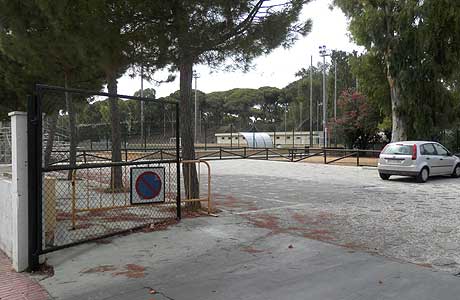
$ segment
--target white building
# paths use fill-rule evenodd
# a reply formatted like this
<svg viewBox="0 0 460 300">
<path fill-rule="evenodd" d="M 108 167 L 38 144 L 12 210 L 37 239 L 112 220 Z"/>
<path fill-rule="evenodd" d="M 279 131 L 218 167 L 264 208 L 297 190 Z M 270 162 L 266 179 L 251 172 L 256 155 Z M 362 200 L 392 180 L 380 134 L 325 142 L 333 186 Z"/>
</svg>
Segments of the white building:
<svg viewBox="0 0 460 300">
<path fill-rule="evenodd" d="M 263 132 L 269 135 L 272 140 L 273 145 L 277 146 L 282 145 L 310 145 L 310 131 L 296 131 L 294 132 L 290 131 L 285 132 L 283 131 L 281 132 Z M 236 132 L 234 133 L 215 133 L 217 144 L 221 145 L 230 146 L 228 145 L 244 147 L 249 145 L 242 133 Z M 323 143 L 323 131 L 313 131 L 313 145 L 319 145 Z"/>
</svg>

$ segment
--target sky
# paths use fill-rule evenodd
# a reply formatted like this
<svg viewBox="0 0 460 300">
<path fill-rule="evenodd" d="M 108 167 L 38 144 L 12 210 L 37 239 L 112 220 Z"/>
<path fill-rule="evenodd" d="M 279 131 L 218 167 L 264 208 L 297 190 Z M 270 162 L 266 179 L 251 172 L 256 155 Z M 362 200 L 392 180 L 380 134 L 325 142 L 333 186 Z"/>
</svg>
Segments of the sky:
<svg viewBox="0 0 460 300">
<path fill-rule="evenodd" d="M 311 33 L 301 38 L 289 49 L 278 48 L 268 55 L 257 58 L 253 61 L 254 68 L 245 74 L 241 71 L 228 72 L 212 70 L 205 65 L 198 65 L 194 68 L 199 75 L 197 82 L 197 89 L 206 93 L 217 91 L 223 91 L 235 88 L 258 88 L 264 86 L 271 86 L 281 88 L 296 80 L 295 73 L 303 67 L 308 67 L 310 63 L 310 57 L 313 56 L 313 66 L 321 59 L 318 52 L 319 45 L 326 45 L 327 49 L 343 50 L 349 52 L 356 50 L 361 53 L 364 49 L 351 42 L 347 28 L 347 19 L 339 8 L 329 9 L 330 0 L 315 0 L 306 5 L 303 9 L 300 19 L 305 20 L 309 18 L 313 21 Z M 118 80 L 118 94 L 132 95 L 136 91 L 140 89 L 141 83 L 140 77 L 132 78 L 126 75 Z M 167 96 L 179 89 L 178 75 L 175 81 L 158 85 L 144 81 L 144 88 L 155 88 L 157 97 Z M 157 72 L 153 78 L 160 80 L 167 77 L 167 72 Z"/>
</svg>

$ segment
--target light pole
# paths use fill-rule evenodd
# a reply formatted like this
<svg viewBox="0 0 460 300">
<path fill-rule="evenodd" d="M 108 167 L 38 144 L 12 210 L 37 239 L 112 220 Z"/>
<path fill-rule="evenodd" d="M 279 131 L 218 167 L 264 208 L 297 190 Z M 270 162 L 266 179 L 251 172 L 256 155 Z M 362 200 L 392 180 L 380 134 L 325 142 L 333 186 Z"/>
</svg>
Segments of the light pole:
<svg viewBox="0 0 460 300">
<path fill-rule="evenodd" d="M 285 133 L 284 138 L 285 141 L 284 142 L 285 146 L 287 143 L 287 104 L 285 104 L 284 117 L 284 129 Z"/>
<path fill-rule="evenodd" d="M 312 79 L 313 65 L 312 67 L 313 56 L 311 56 L 310 72 L 310 100 L 309 111 L 310 127 L 309 125 L 310 133 L 310 139 L 309 143 L 311 148 L 313 147 L 313 128 L 312 130 L 313 124 L 313 118 L 312 120 L 313 114 L 312 108 L 313 102 L 312 83 Z"/>
<path fill-rule="evenodd" d="M 334 147 L 337 147 L 337 133 L 336 129 L 337 111 L 337 57 L 335 57 L 334 62 Z"/>
<path fill-rule="evenodd" d="M 337 61 L 335 58 L 334 63 L 334 121 L 336 121 L 337 113 Z"/>
<path fill-rule="evenodd" d="M 320 129 L 320 125 L 321 116 L 320 114 L 322 110 L 322 104 L 318 99 L 317 104 L 316 122 L 318 138 L 318 146 L 320 146 L 320 137 L 319 133 Z"/>
<path fill-rule="evenodd" d="M 193 71 L 193 77 L 195 80 L 195 93 L 194 97 L 195 97 L 194 101 L 195 105 L 194 114 L 194 140 L 196 144 L 197 142 L 197 129 L 198 111 L 197 92 L 197 80 L 199 77 L 199 76 L 196 71 Z"/>
<path fill-rule="evenodd" d="M 145 134 L 144 129 L 144 102 L 145 101 L 141 100 L 140 107 L 140 119 L 141 124 L 140 128 L 141 132 L 141 142 L 145 144 L 144 141 L 145 141 L 144 134 Z M 144 90 L 143 85 L 144 73 L 143 71 L 144 69 L 142 64 L 141 69 L 141 86 L 140 95 L 142 99 L 144 96 Z"/>
<path fill-rule="evenodd" d="M 323 46 L 319 46 L 319 53 L 320 55 L 323 59 L 323 64 L 322 68 L 323 74 L 323 144 L 325 149 L 327 146 L 327 135 L 328 131 L 327 124 L 327 106 L 326 85 L 326 68 L 325 61 L 326 57 L 331 55 L 327 52 L 326 47 L 324 44 Z"/>
</svg>

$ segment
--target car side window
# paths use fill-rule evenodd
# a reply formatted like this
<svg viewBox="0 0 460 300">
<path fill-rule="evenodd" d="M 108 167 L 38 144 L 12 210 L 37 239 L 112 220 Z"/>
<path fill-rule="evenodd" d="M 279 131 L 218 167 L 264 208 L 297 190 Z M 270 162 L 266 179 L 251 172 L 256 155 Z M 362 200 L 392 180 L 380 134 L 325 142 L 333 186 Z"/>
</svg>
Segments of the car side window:
<svg viewBox="0 0 460 300">
<path fill-rule="evenodd" d="M 434 146 L 438 155 L 443 156 L 448 156 L 448 151 L 442 146 L 438 144 L 434 144 Z"/>
<path fill-rule="evenodd" d="M 435 149 L 433 145 L 434 144 L 425 144 L 421 146 L 421 154 L 424 155 L 435 155 L 437 154 Z"/>
</svg>

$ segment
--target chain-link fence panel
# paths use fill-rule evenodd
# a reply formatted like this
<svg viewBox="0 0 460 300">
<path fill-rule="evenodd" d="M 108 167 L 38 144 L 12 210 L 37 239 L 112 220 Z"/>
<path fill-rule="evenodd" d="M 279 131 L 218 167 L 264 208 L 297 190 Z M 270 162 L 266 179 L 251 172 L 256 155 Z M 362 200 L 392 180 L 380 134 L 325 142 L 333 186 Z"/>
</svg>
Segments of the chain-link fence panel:
<svg viewBox="0 0 460 300">
<path fill-rule="evenodd" d="M 0 164 L 11 164 L 11 148 L 12 144 L 11 135 L 11 126 L 10 122 L 2 121 L 0 121 Z"/>
<path fill-rule="evenodd" d="M 40 151 L 37 183 L 38 189 L 38 197 L 31 196 L 38 202 L 37 210 L 39 230 L 39 252 L 43 253 L 79 243 L 147 226 L 169 219 L 180 217 L 180 181 L 178 127 L 178 103 L 145 98 L 117 95 L 56 87 L 38 86 L 36 100 L 39 106 L 37 113 L 40 117 L 41 137 L 34 146 Z"/>
</svg>

